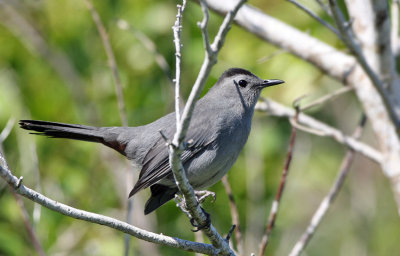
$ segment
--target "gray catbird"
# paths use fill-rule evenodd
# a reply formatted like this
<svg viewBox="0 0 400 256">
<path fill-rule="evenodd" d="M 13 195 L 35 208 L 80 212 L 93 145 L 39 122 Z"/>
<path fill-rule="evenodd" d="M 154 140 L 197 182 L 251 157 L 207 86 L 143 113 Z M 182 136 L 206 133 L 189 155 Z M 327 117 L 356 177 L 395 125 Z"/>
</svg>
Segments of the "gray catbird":
<svg viewBox="0 0 400 256">
<path fill-rule="evenodd" d="M 246 70 L 239 68 L 231 68 L 223 73 L 215 85 L 196 104 L 188 131 L 185 138 L 188 146 L 182 153 L 182 160 L 188 180 L 194 189 L 201 189 L 211 186 L 222 178 L 235 162 L 249 135 L 255 105 L 263 88 L 283 83 L 281 80 L 263 80 Z M 31 120 L 21 120 L 19 124 L 24 129 L 36 131 L 32 134 L 45 135 L 54 138 L 63 138 L 95 142 L 101 143 L 114 149 L 128 158 L 141 170 L 139 179 L 128 196 L 132 196 L 143 188 L 151 187 L 151 196 L 145 206 L 145 214 L 150 213 L 174 197 L 178 191 L 169 164 L 168 149 L 160 131 L 168 138 L 172 138 L 176 129 L 175 113 L 171 113 L 147 125 L 135 127 L 96 127 L 81 125 Z"/>
</svg>

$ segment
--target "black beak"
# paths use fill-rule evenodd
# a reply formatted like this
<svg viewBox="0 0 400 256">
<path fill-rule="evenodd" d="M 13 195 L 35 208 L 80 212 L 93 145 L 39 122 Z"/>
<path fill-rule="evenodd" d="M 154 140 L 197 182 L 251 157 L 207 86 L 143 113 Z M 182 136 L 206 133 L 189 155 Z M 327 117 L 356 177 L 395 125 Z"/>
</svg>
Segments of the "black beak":
<svg viewBox="0 0 400 256">
<path fill-rule="evenodd" d="M 267 87 L 272 86 L 284 83 L 284 81 L 276 79 L 267 79 L 269 80 L 264 80 L 262 84 L 261 83 L 262 87 L 266 88 L 264 87 Z"/>
</svg>

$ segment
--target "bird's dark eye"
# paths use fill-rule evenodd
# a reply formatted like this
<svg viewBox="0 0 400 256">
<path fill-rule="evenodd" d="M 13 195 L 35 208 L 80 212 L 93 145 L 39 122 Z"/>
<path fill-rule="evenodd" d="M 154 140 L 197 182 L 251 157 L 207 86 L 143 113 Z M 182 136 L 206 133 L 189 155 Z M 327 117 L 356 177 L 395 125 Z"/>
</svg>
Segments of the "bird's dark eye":
<svg viewBox="0 0 400 256">
<path fill-rule="evenodd" d="M 239 86 L 244 87 L 248 86 L 247 85 L 247 81 L 245 80 L 241 80 L 238 82 Z"/>
</svg>

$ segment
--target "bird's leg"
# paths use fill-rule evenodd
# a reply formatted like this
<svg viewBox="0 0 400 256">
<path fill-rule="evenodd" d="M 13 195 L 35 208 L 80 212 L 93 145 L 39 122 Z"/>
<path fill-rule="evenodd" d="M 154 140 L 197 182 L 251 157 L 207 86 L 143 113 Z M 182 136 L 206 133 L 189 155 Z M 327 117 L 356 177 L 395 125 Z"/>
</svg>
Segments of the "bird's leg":
<svg viewBox="0 0 400 256">
<path fill-rule="evenodd" d="M 204 202 L 206 198 L 210 197 L 211 195 L 212 197 L 213 198 L 211 202 L 214 203 L 216 199 L 216 193 L 211 191 L 203 190 L 201 191 L 195 191 L 195 193 L 197 200 L 200 204 Z"/>
<path fill-rule="evenodd" d="M 204 224 L 202 225 L 197 224 L 195 220 L 191 215 L 187 209 L 186 203 L 184 197 L 180 195 L 176 194 L 175 196 L 175 200 L 177 207 L 178 207 L 189 217 L 191 225 L 196 228 L 191 231 L 196 232 L 197 232 L 205 228 L 209 227 L 211 223 L 211 219 L 209 214 L 201 207 L 200 207 L 206 217 L 206 220 Z"/>
<path fill-rule="evenodd" d="M 184 197 L 178 194 L 175 194 L 175 198 L 176 206 L 180 208 L 191 220 L 192 218 L 192 217 L 187 209 L 185 199 L 183 198 Z"/>
</svg>

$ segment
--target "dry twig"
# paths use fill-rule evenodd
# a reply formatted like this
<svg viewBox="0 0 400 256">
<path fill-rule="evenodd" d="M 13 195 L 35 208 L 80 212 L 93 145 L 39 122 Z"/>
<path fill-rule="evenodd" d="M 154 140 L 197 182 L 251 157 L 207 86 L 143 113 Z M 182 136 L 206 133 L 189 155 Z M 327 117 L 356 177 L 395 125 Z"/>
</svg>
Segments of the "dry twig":
<svg viewBox="0 0 400 256">
<path fill-rule="evenodd" d="M 207 244 L 197 243 L 177 238 L 154 233 L 141 229 L 129 224 L 110 217 L 74 208 L 51 199 L 21 184 L 21 180 L 12 174 L 12 173 L 5 163 L 6 163 L 4 156 L 0 153 L 0 176 L 13 188 L 15 192 L 49 209 L 67 216 L 89 222 L 107 226 L 146 241 L 168 246 L 191 252 L 197 252 L 209 255 L 216 255 L 217 252 L 213 246 Z"/>
<path fill-rule="evenodd" d="M 341 35 L 337 29 L 335 28 L 330 24 L 321 18 L 316 14 L 305 6 L 301 4 L 295 0 L 286 0 L 293 4 L 300 9 L 316 20 L 321 24 L 327 28 L 332 32 L 339 38 L 341 38 Z"/>
<path fill-rule="evenodd" d="M 235 199 L 233 195 L 232 189 L 229 182 L 227 174 L 222 178 L 222 182 L 225 190 L 228 196 L 229 202 L 232 221 L 233 225 L 235 225 L 235 231 L 236 247 L 239 255 L 244 255 L 244 248 L 243 244 L 241 228 L 240 224 L 239 213 L 237 205 Z"/>
<path fill-rule="evenodd" d="M 169 156 L 171 168 L 173 172 L 175 180 L 181 193 L 183 194 L 187 208 L 191 215 L 198 225 L 206 227 L 203 230 L 215 248 L 219 250 L 222 255 L 235 255 L 230 247 L 228 242 L 219 234 L 211 223 L 208 223 L 208 218 L 197 202 L 194 192 L 186 177 L 180 157 L 182 151 L 184 147 L 184 139 L 191 119 L 195 104 L 198 99 L 213 65 L 216 63 L 218 54 L 222 46 L 227 33 L 239 8 L 243 5 L 245 1 L 241 0 L 235 6 L 226 16 L 212 44 L 209 44 L 207 25 L 209 19 L 207 6 L 205 1 L 200 1 L 204 15 L 203 21 L 199 24 L 203 35 L 205 50 L 206 55 L 198 76 L 194 84 L 186 105 L 180 118 L 177 122 L 177 130 L 170 146 L 170 156 Z M 181 72 L 177 70 L 177 75 Z"/>
<path fill-rule="evenodd" d="M 322 136 L 331 137 L 339 143 L 344 145 L 352 149 L 370 159 L 379 164 L 383 164 L 383 157 L 381 153 L 370 146 L 351 137 L 346 135 L 341 131 L 311 117 L 303 113 L 300 113 L 298 119 L 297 125 L 301 124 L 318 132 L 317 136 Z M 292 109 L 270 99 L 263 98 L 257 105 L 256 108 L 259 111 L 265 112 L 271 115 L 281 117 L 286 117 L 293 118 L 295 115 L 295 111 Z"/>
<path fill-rule="evenodd" d="M 92 16 L 94 22 L 98 30 L 108 59 L 108 63 L 110 68 L 112 72 L 112 76 L 114 81 L 116 92 L 120 116 L 123 126 L 128 126 L 125 103 L 123 93 L 122 85 L 118 70 L 117 64 L 115 58 L 107 32 L 96 9 L 95 9 L 91 0 L 85 0 L 87 6 Z"/>
<path fill-rule="evenodd" d="M 293 152 L 296 137 L 297 129 L 293 125 L 291 133 L 290 141 L 284 166 L 278 191 L 272 205 L 268 219 L 268 223 L 261 241 L 259 248 L 259 256 L 263 256 L 266 248 L 268 244 L 270 235 L 273 228 L 275 224 L 276 218 L 279 210 L 279 206 L 282 196 L 283 191 L 285 186 L 288 173 L 292 158 Z M 299 106 L 295 106 L 296 112 L 294 118 L 294 122 L 298 121 L 300 111 Z"/>
<path fill-rule="evenodd" d="M 303 251 L 314 234 L 317 228 L 320 224 L 323 218 L 331 205 L 336 198 L 337 195 L 345 180 L 350 169 L 351 163 L 353 162 L 355 154 L 355 150 L 349 149 L 346 154 L 343 160 L 337 177 L 327 196 L 323 200 L 320 204 L 317 210 L 314 214 L 306 230 L 293 248 L 289 255 L 292 256 L 298 256 Z M 353 134 L 353 137 L 356 139 L 360 137 L 364 126 L 366 122 L 366 118 L 364 114 L 361 119 L 360 123 Z"/>
</svg>

